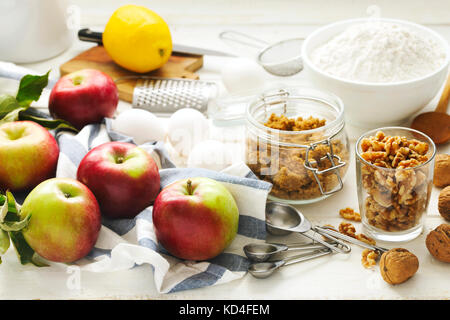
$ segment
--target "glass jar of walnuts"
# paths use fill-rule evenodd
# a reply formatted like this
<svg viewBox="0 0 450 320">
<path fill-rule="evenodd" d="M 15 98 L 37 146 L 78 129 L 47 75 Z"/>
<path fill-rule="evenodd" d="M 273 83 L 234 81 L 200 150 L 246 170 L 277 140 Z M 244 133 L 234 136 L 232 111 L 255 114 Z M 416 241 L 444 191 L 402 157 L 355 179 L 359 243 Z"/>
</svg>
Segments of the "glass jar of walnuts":
<svg viewBox="0 0 450 320">
<path fill-rule="evenodd" d="M 387 127 L 370 131 L 361 136 L 356 143 L 356 164 L 358 199 L 363 225 L 374 239 L 385 241 L 408 241 L 420 235 L 422 228 L 422 218 L 428 206 L 432 185 L 435 151 L 435 146 L 432 140 L 424 134 L 412 129 L 400 127 Z"/>
<path fill-rule="evenodd" d="M 334 95 L 311 87 L 296 87 L 292 88 L 279 89 L 265 93 L 247 106 L 246 115 L 246 163 L 257 177 L 273 184 L 269 199 L 276 201 L 297 204 L 309 203 L 321 200 L 342 189 L 345 175 L 347 171 L 349 158 L 349 147 L 348 138 L 344 128 L 344 107 L 342 101 Z"/>
</svg>

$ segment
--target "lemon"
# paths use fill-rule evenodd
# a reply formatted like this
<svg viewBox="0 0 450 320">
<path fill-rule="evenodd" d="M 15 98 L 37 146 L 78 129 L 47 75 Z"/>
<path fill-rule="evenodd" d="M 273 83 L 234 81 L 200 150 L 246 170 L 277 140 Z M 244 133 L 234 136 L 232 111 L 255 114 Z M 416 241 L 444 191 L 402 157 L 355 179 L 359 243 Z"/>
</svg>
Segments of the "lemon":
<svg viewBox="0 0 450 320">
<path fill-rule="evenodd" d="M 110 18 L 103 33 L 103 44 L 110 57 L 119 65 L 126 69 L 140 73 L 145 73 L 159 68 L 165 64 L 171 55 L 172 49 L 172 41 L 169 28 L 165 21 L 157 14 L 153 11 L 143 6 L 131 5 L 126 5 L 117 9 Z"/>
</svg>

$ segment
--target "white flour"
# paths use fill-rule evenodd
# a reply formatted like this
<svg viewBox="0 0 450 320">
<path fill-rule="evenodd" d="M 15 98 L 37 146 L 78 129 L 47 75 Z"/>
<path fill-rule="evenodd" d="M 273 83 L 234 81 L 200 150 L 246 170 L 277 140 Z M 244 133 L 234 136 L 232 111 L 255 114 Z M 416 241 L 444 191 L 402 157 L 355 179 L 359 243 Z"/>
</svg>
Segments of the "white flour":
<svg viewBox="0 0 450 320">
<path fill-rule="evenodd" d="M 351 26 L 344 31 L 313 51 L 310 58 L 317 67 L 330 74 L 350 80 L 369 82 L 395 82 L 415 79 L 427 75 L 439 68 L 445 62 L 445 51 L 441 44 L 430 36 L 426 37 L 418 32 L 406 26 L 393 23 L 374 21 Z"/>
</svg>

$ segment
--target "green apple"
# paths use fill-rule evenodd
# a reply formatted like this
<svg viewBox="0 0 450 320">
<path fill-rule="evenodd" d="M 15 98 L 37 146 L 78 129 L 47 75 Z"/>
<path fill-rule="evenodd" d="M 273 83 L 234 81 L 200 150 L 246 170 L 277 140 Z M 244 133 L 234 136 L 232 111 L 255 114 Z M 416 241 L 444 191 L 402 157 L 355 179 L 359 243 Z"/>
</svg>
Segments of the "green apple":
<svg viewBox="0 0 450 320">
<path fill-rule="evenodd" d="M 40 183 L 26 198 L 20 211 L 22 220 L 30 214 L 32 214 L 28 224 L 22 231 L 23 236 L 31 248 L 42 257 L 51 261 L 69 263 L 77 260 L 87 255 L 95 244 L 101 227 L 101 217 L 99 205 L 92 192 L 84 185 L 77 180 L 65 178 L 53 178 Z"/>
<path fill-rule="evenodd" d="M 0 189 L 6 190 L 17 191 L 29 190 L 41 182 L 55 175 L 56 167 L 59 155 L 59 148 L 55 139 L 43 126 L 31 121 L 17 121 L 15 122 L 10 122 L 0 125 Z"/>
</svg>

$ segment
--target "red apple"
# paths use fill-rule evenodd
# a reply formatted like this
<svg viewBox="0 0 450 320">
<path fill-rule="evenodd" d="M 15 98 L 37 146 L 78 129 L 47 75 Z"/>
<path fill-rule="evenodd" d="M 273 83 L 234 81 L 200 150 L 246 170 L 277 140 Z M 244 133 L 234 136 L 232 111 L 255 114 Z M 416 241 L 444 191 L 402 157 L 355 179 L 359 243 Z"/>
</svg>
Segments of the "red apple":
<svg viewBox="0 0 450 320">
<path fill-rule="evenodd" d="M 22 231 L 23 236 L 31 248 L 41 256 L 51 261 L 69 263 L 77 260 L 87 255 L 95 244 L 101 228 L 101 217 L 99 205 L 91 191 L 86 186 L 74 179 L 62 178 L 55 178 L 44 181 L 32 190 L 25 200 L 21 208 L 20 213 L 22 219 L 31 214 L 30 222 Z"/>
<path fill-rule="evenodd" d="M 94 194 L 99 202 L 102 214 L 111 218 L 133 218 L 152 203 L 155 199 L 160 189 L 160 178 L 158 168 L 151 156 L 144 150 L 130 143 L 118 142 L 108 142 L 93 149 L 82 159 L 77 172 L 77 179 L 86 185 Z"/>
<path fill-rule="evenodd" d="M 158 242 L 163 245 L 166 250 L 176 257 L 187 260 L 205 260 L 213 258 L 222 252 L 232 241 L 236 235 L 238 227 L 239 213 L 236 203 L 232 195 L 221 183 L 209 178 L 199 177 L 177 181 L 162 190 L 155 201 L 153 209 L 153 222 Z"/>
<path fill-rule="evenodd" d="M 112 117 L 117 107 L 118 101 L 118 91 L 116 85 L 110 76 L 100 71 L 92 69 L 84 69 L 66 75 L 59 79 L 52 90 L 49 99 L 49 111 L 54 118 L 66 120 L 78 129 L 82 129 L 85 125 L 93 123 L 99 123 L 106 117 Z"/>
<path fill-rule="evenodd" d="M 59 155 L 59 148 L 55 139 L 45 128 L 35 122 L 27 121 L 8 122 L 0 125 L 0 189 L 15 191 L 22 191 L 30 189 L 34 187 L 41 182 L 55 175 L 56 167 Z"/>
</svg>

